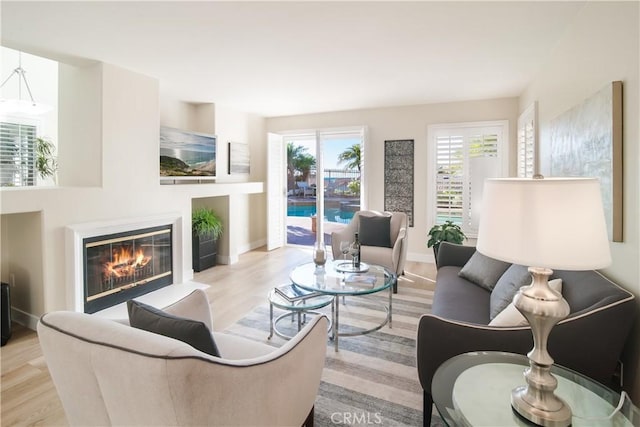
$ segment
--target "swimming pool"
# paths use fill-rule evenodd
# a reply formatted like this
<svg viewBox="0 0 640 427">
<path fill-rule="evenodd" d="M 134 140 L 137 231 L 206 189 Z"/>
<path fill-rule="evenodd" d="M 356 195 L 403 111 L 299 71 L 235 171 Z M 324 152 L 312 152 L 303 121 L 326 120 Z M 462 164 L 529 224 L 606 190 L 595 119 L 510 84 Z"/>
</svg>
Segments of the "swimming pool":
<svg viewBox="0 0 640 427">
<path fill-rule="evenodd" d="M 325 208 L 325 219 L 330 222 L 332 222 L 348 224 L 355 213 L 351 211 L 341 211 L 340 208 Z M 305 217 L 309 217 L 316 214 L 316 205 L 287 205 L 287 216 Z"/>
</svg>

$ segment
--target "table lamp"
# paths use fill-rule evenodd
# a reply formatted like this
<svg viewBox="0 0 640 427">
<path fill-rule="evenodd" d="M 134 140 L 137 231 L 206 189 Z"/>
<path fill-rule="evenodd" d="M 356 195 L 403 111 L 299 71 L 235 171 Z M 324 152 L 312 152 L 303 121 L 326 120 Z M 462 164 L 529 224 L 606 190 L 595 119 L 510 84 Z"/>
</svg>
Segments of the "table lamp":
<svg viewBox="0 0 640 427">
<path fill-rule="evenodd" d="M 513 389 L 511 397 L 511 404 L 515 411 L 523 417 L 539 425 L 548 426 L 567 426 L 571 424 L 571 410 L 565 402 L 554 394 L 558 382 L 550 372 L 553 360 L 547 350 L 547 339 L 554 325 L 569 315 L 569 306 L 561 294 L 550 289 L 548 281 L 553 269 L 572 270 L 588 270 L 606 267 L 611 263 L 609 243 L 603 208 L 599 181 L 594 178 L 545 178 L 537 176 L 532 179 L 507 178 L 503 179 L 487 179 L 484 185 L 482 207 L 476 250 L 487 256 L 508 262 L 527 266 L 532 276 L 532 285 L 522 287 L 514 298 L 514 305 L 525 316 L 532 330 L 534 348 L 527 354 L 530 367 L 526 369 L 524 374 L 527 385 Z"/>
</svg>

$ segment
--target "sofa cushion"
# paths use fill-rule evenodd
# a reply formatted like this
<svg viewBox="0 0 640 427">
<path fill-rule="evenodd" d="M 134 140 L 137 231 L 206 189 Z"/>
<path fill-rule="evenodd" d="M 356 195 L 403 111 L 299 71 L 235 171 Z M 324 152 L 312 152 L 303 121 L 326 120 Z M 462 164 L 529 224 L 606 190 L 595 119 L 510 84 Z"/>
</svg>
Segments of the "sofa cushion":
<svg viewBox="0 0 640 427">
<path fill-rule="evenodd" d="M 516 264 L 513 264 L 507 269 L 497 282 L 491 293 L 490 304 L 490 319 L 493 319 L 500 313 L 513 301 L 513 297 L 522 286 L 531 284 L 531 276 L 528 271 L 528 267 Z"/>
<path fill-rule="evenodd" d="M 528 325 L 528 321 L 520 311 L 515 306 L 512 301 L 496 316 L 491 321 L 488 326 L 501 326 L 503 327 L 524 326 Z M 555 279 L 549 281 L 550 288 L 562 294 L 562 279 Z"/>
<path fill-rule="evenodd" d="M 198 350 L 211 355 L 219 357 L 221 356 L 211 333 L 203 322 L 184 318 L 172 315 L 153 307 L 138 301 L 130 300 L 127 303 L 130 325 L 133 327 L 162 335 L 185 342 Z"/>
<path fill-rule="evenodd" d="M 373 216 L 359 215 L 359 238 L 361 245 L 369 246 L 392 247 L 390 237 L 390 226 L 391 216 Z"/>
<path fill-rule="evenodd" d="M 482 287 L 478 286 L 459 276 L 460 267 L 450 266 L 446 266 L 438 269 L 436 283 L 436 288 L 432 308 L 433 314 L 446 319 L 485 325 L 489 324 L 489 308 L 490 292 Z"/>
<path fill-rule="evenodd" d="M 490 291 L 492 291 L 499 279 L 509 267 L 512 264 L 491 258 L 482 254 L 478 251 L 476 251 L 462 268 L 459 273 L 460 276 Z"/>
</svg>

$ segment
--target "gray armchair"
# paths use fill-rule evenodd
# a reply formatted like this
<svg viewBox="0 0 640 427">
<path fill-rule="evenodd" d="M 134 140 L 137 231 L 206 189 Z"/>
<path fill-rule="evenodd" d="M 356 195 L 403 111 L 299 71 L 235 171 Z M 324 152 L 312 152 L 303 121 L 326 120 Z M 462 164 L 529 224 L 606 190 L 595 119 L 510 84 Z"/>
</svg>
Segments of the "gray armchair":
<svg viewBox="0 0 640 427">
<path fill-rule="evenodd" d="M 417 365 L 419 378 L 424 392 L 424 424 L 428 426 L 432 408 L 431 385 L 435 371 L 445 361 L 457 355 L 474 351 L 501 351 L 525 354 L 533 348 L 531 330 L 529 326 L 509 327 L 488 326 L 490 292 L 458 276 L 460 270 L 476 250 L 471 247 L 451 244 L 443 242 L 439 248 L 436 287 L 431 314 L 426 314 L 420 317 L 417 334 Z M 552 278 L 562 278 L 562 294 L 569 304 L 571 311 L 568 317 L 556 325 L 550 334 L 548 344 L 549 352 L 556 363 L 577 371 L 613 388 L 613 375 L 636 314 L 636 306 L 633 295 L 595 271 L 564 271 L 556 270 Z"/>
<path fill-rule="evenodd" d="M 353 241 L 355 232 L 359 232 L 362 238 L 361 223 L 361 217 L 390 217 L 389 238 L 390 247 L 361 245 L 361 260 L 365 262 L 383 266 L 399 276 L 403 275 L 407 249 L 407 218 L 405 213 L 395 212 L 358 211 L 354 215 L 349 224 L 344 229 L 331 233 L 331 241 L 333 257 L 335 260 L 341 258 L 340 241 Z M 397 282 L 394 286 L 394 292 L 397 291 Z"/>
</svg>

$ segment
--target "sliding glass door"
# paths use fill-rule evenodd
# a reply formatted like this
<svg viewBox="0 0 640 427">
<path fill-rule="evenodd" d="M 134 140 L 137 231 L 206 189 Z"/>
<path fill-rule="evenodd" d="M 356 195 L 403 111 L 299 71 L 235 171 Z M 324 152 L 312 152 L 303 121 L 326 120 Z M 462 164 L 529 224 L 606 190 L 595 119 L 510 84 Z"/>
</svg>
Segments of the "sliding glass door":
<svg viewBox="0 0 640 427">
<path fill-rule="evenodd" d="M 284 135 L 283 140 L 287 155 L 286 179 L 287 185 L 286 221 L 287 235 L 286 244 L 310 246 L 316 241 L 317 236 L 323 236 L 326 244 L 330 244 L 330 233 L 347 225 L 356 211 L 360 210 L 362 198 L 364 131 L 361 127 L 345 129 L 316 131 L 312 133 L 304 133 Z"/>
</svg>

